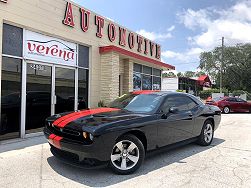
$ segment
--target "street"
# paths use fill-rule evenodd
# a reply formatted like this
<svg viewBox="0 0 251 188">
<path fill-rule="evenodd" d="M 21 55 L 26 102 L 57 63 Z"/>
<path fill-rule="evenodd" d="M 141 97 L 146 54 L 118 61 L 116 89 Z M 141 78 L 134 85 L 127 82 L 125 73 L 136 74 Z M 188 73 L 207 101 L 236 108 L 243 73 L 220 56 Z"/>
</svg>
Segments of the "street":
<svg viewBox="0 0 251 188">
<path fill-rule="evenodd" d="M 251 187 L 251 114 L 239 114 L 223 114 L 220 126 L 215 133 L 215 137 L 211 146 L 207 147 L 202 147 L 195 144 L 191 144 L 169 151 L 149 156 L 145 161 L 141 168 L 134 174 L 125 176 L 113 174 L 109 168 L 94 170 L 86 170 L 63 164 L 50 154 L 49 146 L 43 136 L 26 139 L 21 142 L 7 143 L 0 143 L 0 188 L 11 187 L 27 187 L 32 188 L 41 187 L 45 188 L 58 187 L 150 187 L 244 187 Z"/>
</svg>

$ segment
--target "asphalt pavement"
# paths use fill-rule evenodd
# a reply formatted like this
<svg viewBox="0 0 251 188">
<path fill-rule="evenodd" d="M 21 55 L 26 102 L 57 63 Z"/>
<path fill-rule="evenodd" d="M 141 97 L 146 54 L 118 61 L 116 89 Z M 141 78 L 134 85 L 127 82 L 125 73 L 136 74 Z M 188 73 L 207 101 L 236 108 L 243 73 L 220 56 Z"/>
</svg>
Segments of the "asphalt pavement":
<svg viewBox="0 0 251 188">
<path fill-rule="evenodd" d="M 21 141 L 15 140 L 9 143 L 4 142 L 0 143 L 0 187 L 27 188 L 75 187 L 138 187 L 150 188 L 155 187 L 216 187 L 251 187 L 251 114 L 223 114 L 220 126 L 215 133 L 215 138 L 211 146 L 206 147 L 202 147 L 195 144 L 191 144 L 169 151 L 152 155 L 146 159 L 141 168 L 134 174 L 125 176 L 113 174 L 108 168 L 92 170 L 85 170 L 61 163 L 50 153 L 49 146 L 43 136 L 26 139 Z"/>
</svg>

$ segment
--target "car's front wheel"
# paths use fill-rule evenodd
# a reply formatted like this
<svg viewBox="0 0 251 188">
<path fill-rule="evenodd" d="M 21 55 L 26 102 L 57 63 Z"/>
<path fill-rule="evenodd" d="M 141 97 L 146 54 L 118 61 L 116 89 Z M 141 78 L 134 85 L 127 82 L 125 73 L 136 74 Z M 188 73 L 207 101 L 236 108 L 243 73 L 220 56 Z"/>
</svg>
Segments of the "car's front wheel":
<svg viewBox="0 0 251 188">
<path fill-rule="evenodd" d="M 223 112 L 226 114 L 230 113 L 230 108 L 227 106 L 223 108 Z"/>
<path fill-rule="evenodd" d="M 136 136 L 132 135 L 124 135 L 116 142 L 112 150 L 110 158 L 110 166 L 115 173 L 119 174 L 123 174 L 123 175 L 132 173 L 138 169 L 140 167 L 144 160 L 145 156 L 145 152 L 144 147 L 142 143 Z"/>
<path fill-rule="evenodd" d="M 206 121 L 205 122 L 202 128 L 201 133 L 198 139 L 198 144 L 203 146 L 207 146 L 210 145 L 213 139 L 214 134 L 214 130 L 212 121 L 208 120 Z"/>
</svg>

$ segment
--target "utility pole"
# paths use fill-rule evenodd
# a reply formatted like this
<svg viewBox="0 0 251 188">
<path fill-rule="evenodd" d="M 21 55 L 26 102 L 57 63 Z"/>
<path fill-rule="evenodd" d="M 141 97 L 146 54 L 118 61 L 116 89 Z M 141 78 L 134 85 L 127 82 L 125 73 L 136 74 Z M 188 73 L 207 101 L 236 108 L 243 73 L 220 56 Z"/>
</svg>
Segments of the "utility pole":
<svg viewBox="0 0 251 188">
<path fill-rule="evenodd" d="M 222 47 L 221 58 L 220 73 L 220 93 L 222 93 L 222 73 L 223 61 L 224 57 L 223 59 L 224 49 L 224 37 L 222 37 Z"/>
</svg>

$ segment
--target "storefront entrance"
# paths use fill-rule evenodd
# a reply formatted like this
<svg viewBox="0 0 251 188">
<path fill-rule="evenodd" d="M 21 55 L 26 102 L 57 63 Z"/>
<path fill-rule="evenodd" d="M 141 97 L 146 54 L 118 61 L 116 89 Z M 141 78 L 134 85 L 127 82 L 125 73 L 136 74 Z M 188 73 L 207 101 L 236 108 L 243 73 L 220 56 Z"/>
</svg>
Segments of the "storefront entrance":
<svg viewBox="0 0 251 188">
<path fill-rule="evenodd" d="M 88 108 L 89 84 L 89 47 L 69 42 L 59 39 L 26 30 L 6 24 L 4 24 L 3 31 L 3 50 L 1 68 L 1 98 L 0 102 L 1 106 L 0 123 L 0 141 L 12 138 L 25 138 L 27 134 L 41 132 L 44 126 L 45 119 L 52 115 L 68 111 L 80 110 Z"/>
<path fill-rule="evenodd" d="M 51 115 L 58 113 L 69 111 L 73 111 L 75 109 L 74 105 L 75 93 L 75 69 L 73 68 L 60 67 L 53 65 L 49 65 L 34 63 L 27 63 L 26 94 L 26 121 L 25 132 L 30 133 L 34 132 L 41 131 L 44 126 L 44 120 Z"/>
</svg>

